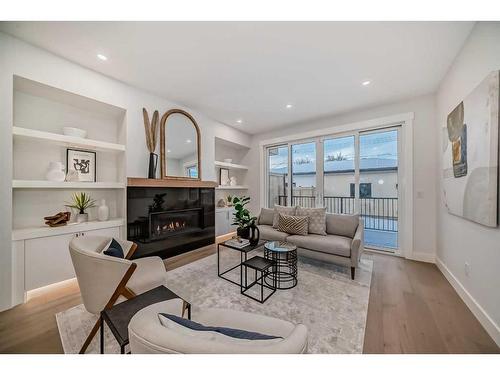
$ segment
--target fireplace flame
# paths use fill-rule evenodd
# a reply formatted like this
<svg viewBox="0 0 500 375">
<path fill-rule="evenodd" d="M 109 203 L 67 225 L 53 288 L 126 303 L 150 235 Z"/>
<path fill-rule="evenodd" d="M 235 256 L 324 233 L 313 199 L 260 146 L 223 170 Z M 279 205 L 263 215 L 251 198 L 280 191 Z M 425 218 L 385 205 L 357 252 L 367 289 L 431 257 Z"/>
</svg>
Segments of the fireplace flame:
<svg viewBox="0 0 500 375">
<path fill-rule="evenodd" d="M 184 229 L 186 226 L 186 222 L 184 221 L 172 221 L 166 224 L 161 227 L 161 232 L 172 232 Z"/>
</svg>

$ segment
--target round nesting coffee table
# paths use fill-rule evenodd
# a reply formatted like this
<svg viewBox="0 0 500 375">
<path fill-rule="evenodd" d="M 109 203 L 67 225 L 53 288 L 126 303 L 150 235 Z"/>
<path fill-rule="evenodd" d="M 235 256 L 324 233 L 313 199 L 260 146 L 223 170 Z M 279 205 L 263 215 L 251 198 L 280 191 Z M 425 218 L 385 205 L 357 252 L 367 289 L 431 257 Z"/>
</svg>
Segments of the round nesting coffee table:
<svg viewBox="0 0 500 375">
<path fill-rule="evenodd" d="M 274 282 L 273 278 L 276 277 L 277 284 L 276 288 L 281 290 L 286 289 L 291 289 L 297 285 L 297 247 L 294 245 L 286 242 L 276 241 L 266 242 L 264 246 L 264 254 L 266 259 L 270 259 L 276 263 L 276 271 L 272 271 L 265 279 L 266 283 L 271 286 Z"/>
</svg>

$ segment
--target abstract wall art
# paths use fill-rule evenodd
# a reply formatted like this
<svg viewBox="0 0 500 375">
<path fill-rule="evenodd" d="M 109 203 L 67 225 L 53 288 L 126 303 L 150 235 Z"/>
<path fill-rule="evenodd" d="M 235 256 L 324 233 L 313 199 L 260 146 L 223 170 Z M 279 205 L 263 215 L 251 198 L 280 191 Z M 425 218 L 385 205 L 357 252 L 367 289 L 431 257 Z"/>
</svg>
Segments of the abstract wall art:
<svg viewBox="0 0 500 375">
<path fill-rule="evenodd" d="M 444 203 L 450 213 L 490 227 L 496 227 L 498 223 L 498 178 L 499 114 L 499 71 L 494 71 L 487 76 L 470 94 L 449 113 L 443 133 L 443 185 Z"/>
</svg>

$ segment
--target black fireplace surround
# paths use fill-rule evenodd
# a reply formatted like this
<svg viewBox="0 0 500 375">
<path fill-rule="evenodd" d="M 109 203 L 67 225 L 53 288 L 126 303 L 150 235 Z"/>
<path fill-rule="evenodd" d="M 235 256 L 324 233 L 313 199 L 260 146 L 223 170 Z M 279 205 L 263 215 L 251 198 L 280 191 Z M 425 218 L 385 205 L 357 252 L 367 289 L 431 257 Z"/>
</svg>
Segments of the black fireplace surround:
<svg viewBox="0 0 500 375">
<path fill-rule="evenodd" d="M 213 188 L 167 187 L 129 187 L 127 189 L 127 237 L 129 241 L 135 242 L 138 246 L 133 258 L 138 258 L 155 255 L 164 259 L 215 243 L 215 193 Z"/>
</svg>

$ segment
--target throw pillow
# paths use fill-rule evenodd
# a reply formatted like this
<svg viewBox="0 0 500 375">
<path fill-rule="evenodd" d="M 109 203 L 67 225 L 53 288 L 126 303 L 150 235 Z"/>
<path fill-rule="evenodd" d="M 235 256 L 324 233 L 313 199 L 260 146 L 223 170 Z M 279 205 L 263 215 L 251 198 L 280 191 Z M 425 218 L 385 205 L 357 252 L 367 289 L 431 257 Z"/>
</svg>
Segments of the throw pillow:
<svg viewBox="0 0 500 375">
<path fill-rule="evenodd" d="M 124 252 L 122 246 L 113 238 L 110 244 L 107 249 L 103 251 L 103 254 L 114 257 L 120 258 L 124 258 Z"/>
<path fill-rule="evenodd" d="M 274 213 L 274 209 L 262 208 L 259 216 L 258 223 L 260 225 L 273 225 Z"/>
<path fill-rule="evenodd" d="M 302 235 L 304 236 L 308 234 L 308 226 L 309 218 L 306 216 L 295 216 L 283 214 L 279 214 L 278 227 L 278 231 L 279 231 L 291 234 Z"/>
<path fill-rule="evenodd" d="M 158 314 L 161 324 L 171 329 L 170 323 L 164 319 L 166 319 L 190 330 L 202 332 L 212 332 L 221 334 L 231 338 L 247 340 L 265 340 L 282 339 L 282 337 L 268 335 L 256 332 L 226 327 L 208 326 L 174 315 L 165 313 L 160 313 Z"/>
<path fill-rule="evenodd" d="M 326 230 L 326 208 L 305 208 L 297 207 L 296 216 L 307 216 L 309 219 L 309 225 L 308 232 L 312 234 L 324 235 L 325 236 L 327 235 Z"/>
<path fill-rule="evenodd" d="M 278 228 L 278 224 L 279 214 L 294 215 L 296 211 L 296 207 L 294 206 L 285 206 L 275 205 L 274 207 L 273 228 L 277 229 Z"/>
</svg>

